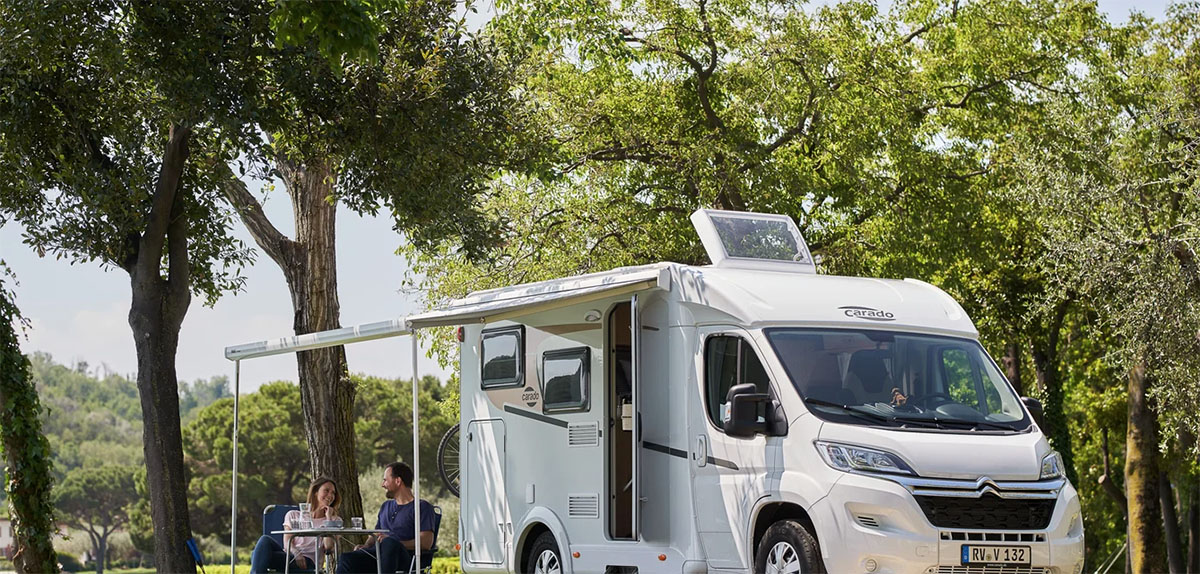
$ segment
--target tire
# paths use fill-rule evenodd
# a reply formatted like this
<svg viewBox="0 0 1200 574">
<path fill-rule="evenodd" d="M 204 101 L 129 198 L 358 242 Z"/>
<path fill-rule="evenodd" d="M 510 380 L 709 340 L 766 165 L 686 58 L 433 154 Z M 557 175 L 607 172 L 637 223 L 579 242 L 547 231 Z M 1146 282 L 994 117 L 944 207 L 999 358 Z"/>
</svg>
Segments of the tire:
<svg viewBox="0 0 1200 574">
<path fill-rule="evenodd" d="M 456 423 L 444 435 L 439 444 L 437 457 L 439 474 L 447 489 L 456 497 L 460 497 L 460 460 L 459 456 L 460 450 L 459 433 L 460 425 Z"/>
<path fill-rule="evenodd" d="M 533 545 L 527 558 L 525 572 L 532 574 L 559 574 L 563 571 L 561 555 L 554 537 L 552 533 L 547 531 L 539 535 Z"/>
<path fill-rule="evenodd" d="M 819 546 L 815 536 L 802 523 L 792 520 L 782 520 L 769 527 L 758 546 L 755 562 L 755 572 L 770 574 L 824 574 L 826 571 L 820 556 Z"/>
</svg>

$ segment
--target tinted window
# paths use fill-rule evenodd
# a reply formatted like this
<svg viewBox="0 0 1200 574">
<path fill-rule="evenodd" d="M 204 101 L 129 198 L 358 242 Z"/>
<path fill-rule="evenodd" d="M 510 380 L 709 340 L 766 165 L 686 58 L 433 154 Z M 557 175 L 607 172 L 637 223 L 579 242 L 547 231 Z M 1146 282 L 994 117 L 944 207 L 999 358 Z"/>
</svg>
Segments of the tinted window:
<svg viewBox="0 0 1200 574">
<path fill-rule="evenodd" d="M 847 329 L 772 328 L 765 331 L 787 375 L 812 412 L 822 419 L 848 424 L 907 427 L 955 431 L 1019 431 L 1028 428 L 1029 421 L 1017 396 L 979 344 L 973 340 L 899 332 Z"/>
<path fill-rule="evenodd" d="M 735 385 L 747 383 L 755 384 L 759 393 L 769 393 L 769 379 L 763 366 L 748 342 L 737 336 L 714 336 L 707 339 L 705 355 L 706 359 L 705 374 L 706 406 L 710 419 L 716 427 L 723 429 L 723 406 L 726 402 L 729 389 Z"/>
<path fill-rule="evenodd" d="M 483 332 L 481 345 L 482 369 L 482 386 L 486 388 L 500 386 L 518 386 L 524 381 L 520 358 L 523 357 L 523 326 L 501 328 Z"/>
<path fill-rule="evenodd" d="M 543 410 L 548 411 L 577 410 L 587 410 L 588 406 L 589 361 L 590 353 L 587 347 L 549 351 L 543 353 L 543 367 L 542 371 L 543 387 Z"/>
</svg>

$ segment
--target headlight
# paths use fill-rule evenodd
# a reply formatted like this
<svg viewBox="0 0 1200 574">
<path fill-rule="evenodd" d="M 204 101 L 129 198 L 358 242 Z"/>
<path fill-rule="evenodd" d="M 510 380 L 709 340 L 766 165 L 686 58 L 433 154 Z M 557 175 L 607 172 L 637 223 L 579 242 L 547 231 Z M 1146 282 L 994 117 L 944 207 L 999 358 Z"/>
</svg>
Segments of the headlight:
<svg viewBox="0 0 1200 574">
<path fill-rule="evenodd" d="M 1047 479 L 1058 478 L 1064 476 L 1064 464 L 1060 454 L 1056 451 L 1052 451 L 1043 458 L 1041 466 L 1040 479 Z"/>
<path fill-rule="evenodd" d="M 825 462 L 835 469 L 848 472 L 855 471 L 882 472 L 886 473 L 915 475 L 914 471 L 897 455 L 884 451 L 862 447 L 819 441 L 814 443 Z"/>
</svg>

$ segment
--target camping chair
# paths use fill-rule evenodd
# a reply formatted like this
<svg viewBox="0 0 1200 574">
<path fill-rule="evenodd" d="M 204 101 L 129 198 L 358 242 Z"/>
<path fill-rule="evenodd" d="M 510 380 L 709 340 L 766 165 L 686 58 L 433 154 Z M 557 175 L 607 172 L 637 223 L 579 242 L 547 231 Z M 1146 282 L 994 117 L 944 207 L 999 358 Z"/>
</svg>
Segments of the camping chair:
<svg viewBox="0 0 1200 574">
<path fill-rule="evenodd" d="M 433 558 L 437 550 L 437 542 L 442 516 L 442 510 L 440 506 L 433 506 L 434 517 L 433 534 L 433 542 L 430 549 L 421 551 L 421 566 L 419 572 L 416 568 L 416 561 L 415 556 L 407 571 L 408 574 L 427 574 L 431 571 Z"/>
<path fill-rule="evenodd" d="M 262 535 L 269 536 L 276 540 L 283 547 L 283 534 L 272 534 L 273 531 L 278 531 L 283 530 L 284 519 L 289 511 L 296 510 L 300 510 L 298 505 L 273 504 L 265 507 L 263 511 L 262 522 Z"/>
</svg>

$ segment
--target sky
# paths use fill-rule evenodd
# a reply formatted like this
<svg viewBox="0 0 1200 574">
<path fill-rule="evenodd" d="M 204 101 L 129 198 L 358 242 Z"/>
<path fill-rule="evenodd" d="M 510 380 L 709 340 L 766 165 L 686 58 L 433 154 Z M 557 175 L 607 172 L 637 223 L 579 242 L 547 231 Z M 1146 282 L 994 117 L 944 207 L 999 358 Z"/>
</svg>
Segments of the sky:
<svg viewBox="0 0 1200 574">
<path fill-rule="evenodd" d="M 62 364 L 87 363 L 91 371 L 102 376 L 110 372 L 132 378 L 136 377 L 136 356 L 127 317 L 130 301 L 129 275 L 118 269 L 104 270 L 95 264 L 72 264 L 52 257 L 39 258 L 21 242 L 21 228 L 12 222 L 0 229 L 0 256 L 17 276 L 16 302 L 31 325 L 22 344 L 23 352 L 46 351 Z M 283 276 L 274 262 L 260 252 L 256 264 L 245 270 L 246 288 L 237 294 L 225 294 L 211 309 L 195 296 L 182 327 L 177 358 L 177 374 L 181 382 L 226 375 L 234 382 L 234 365 L 222 356 L 225 346 L 292 336 L 292 307 Z M 408 267 L 406 260 L 394 254 L 404 239 L 392 230 L 389 216 L 362 218 L 342 206 L 337 219 L 338 278 L 343 327 L 401 317 L 422 311 L 419 295 L 399 291 Z M 350 371 L 385 377 L 404 378 L 411 377 L 411 343 L 407 336 L 350 345 L 346 350 Z M 298 379 L 293 355 L 281 355 L 242 362 L 239 390 L 246 393 L 269 381 Z M 1165 16 L 1166 1 L 1100 0 L 1100 7 L 1114 23 L 1126 21 L 1131 10 L 1139 10 L 1156 19 Z M 284 234 L 292 236 L 293 226 L 289 203 L 280 185 L 265 206 L 268 216 Z M 450 372 L 422 354 L 419 371 L 445 379 Z M 494 0 L 481 0 L 478 14 L 467 18 L 474 23 L 487 18 Z M 240 223 L 234 233 L 249 244 L 254 244 Z"/>
</svg>

